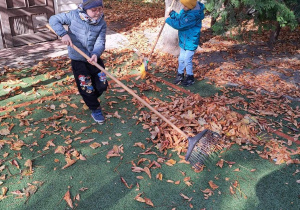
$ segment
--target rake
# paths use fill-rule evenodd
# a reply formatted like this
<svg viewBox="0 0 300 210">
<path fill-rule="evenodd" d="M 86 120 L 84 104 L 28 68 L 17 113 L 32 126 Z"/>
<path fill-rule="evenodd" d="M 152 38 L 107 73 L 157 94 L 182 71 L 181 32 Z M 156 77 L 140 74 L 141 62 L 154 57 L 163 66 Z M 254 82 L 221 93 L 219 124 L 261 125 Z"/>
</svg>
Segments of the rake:
<svg viewBox="0 0 300 210">
<path fill-rule="evenodd" d="M 162 26 L 154 43 L 149 55 L 149 58 L 145 57 L 142 62 L 142 65 L 140 66 L 141 76 L 142 79 L 145 79 L 147 75 L 148 68 L 148 64 L 151 58 L 157 43 L 162 32 L 166 23 L 165 19 L 164 22 Z M 173 0 L 171 4 L 170 8 L 172 8 L 175 1 L 176 0 Z"/>
<path fill-rule="evenodd" d="M 207 162 L 208 158 L 209 157 L 210 157 L 217 152 L 221 150 L 225 147 L 224 145 L 220 143 L 219 139 L 222 137 L 217 133 L 207 129 L 205 129 L 200 133 L 193 137 L 189 137 L 188 140 L 188 148 L 187 152 L 185 156 L 185 160 L 190 162 L 190 163 L 196 170 L 200 170 L 203 165 Z"/>
<path fill-rule="evenodd" d="M 220 150 L 223 148 L 219 143 L 219 138 L 220 136 L 216 133 L 209 130 L 205 130 L 193 137 L 189 137 L 185 132 L 180 129 L 174 124 L 164 116 L 155 109 L 143 99 L 136 94 L 133 90 L 129 88 L 111 74 L 97 63 L 94 63 L 94 65 L 108 76 L 124 89 L 135 98 L 148 108 L 180 134 L 188 140 L 188 150 L 186 156 L 186 160 L 188 161 L 197 169 L 204 164 L 204 159 L 208 158 L 212 153 L 213 151 Z M 73 44 L 72 48 L 88 60 L 91 58 L 82 51 L 77 47 Z M 47 28 L 54 33 L 56 33 L 48 23 Z"/>
</svg>

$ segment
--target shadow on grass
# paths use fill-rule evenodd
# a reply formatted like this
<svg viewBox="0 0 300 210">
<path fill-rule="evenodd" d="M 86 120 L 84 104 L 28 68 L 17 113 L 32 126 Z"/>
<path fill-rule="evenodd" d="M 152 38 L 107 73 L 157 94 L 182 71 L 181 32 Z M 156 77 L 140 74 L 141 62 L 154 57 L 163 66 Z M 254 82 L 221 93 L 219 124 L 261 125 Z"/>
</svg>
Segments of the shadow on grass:
<svg viewBox="0 0 300 210">
<path fill-rule="evenodd" d="M 256 209 L 282 209 L 291 210 L 298 209 L 300 205 L 300 192 L 299 183 L 296 181 L 300 179 L 299 171 L 298 173 L 296 170 L 300 171 L 298 165 L 289 165 L 268 174 L 259 180 L 259 181 L 256 185 L 256 194 L 259 199 L 259 202 Z"/>
</svg>

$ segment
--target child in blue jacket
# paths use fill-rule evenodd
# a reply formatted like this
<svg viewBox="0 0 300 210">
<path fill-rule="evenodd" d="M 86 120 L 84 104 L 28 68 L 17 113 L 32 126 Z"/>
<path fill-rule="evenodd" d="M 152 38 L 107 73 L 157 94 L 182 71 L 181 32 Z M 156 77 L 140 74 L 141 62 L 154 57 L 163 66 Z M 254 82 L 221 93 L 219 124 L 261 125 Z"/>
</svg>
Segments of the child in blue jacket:
<svg viewBox="0 0 300 210">
<path fill-rule="evenodd" d="M 91 111 L 92 118 L 97 122 L 101 124 L 105 121 L 98 98 L 107 88 L 108 84 L 106 80 L 106 75 L 103 73 L 95 66 L 92 64 L 97 63 L 104 68 L 104 64 L 100 56 L 105 51 L 106 31 L 107 26 L 104 19 L 103 8 L 103 0 L 83 0 L 83 3 L 78 6 L 78 8 L 69 12 L 50 16 L 49 23 L 58 36 L 62 37 L 62 42 L 68 45 L 68 54 L 71 60 L 72 69 L 78 90 L 84 101 Z M 87 60 L 71 47 L 74 45 L 77 47 L 91 58 Z M 62 26 L 65 25 L 69 26 L 67 30 Z"/>
<path fill-rule="evenodd" d="M 192 61 L 195 51 L 199 44 L 200 35 L 200 31 L 202 26 L 202 21 L 204 18 L 204 12 L 205 6 L 201 3 L 196 0 L 179 0 L 184 7 L 179 14 L 169 8 L 165 14 L 170 16 L 166 19 L 166 23 L 172 27 L 178 30 L 180 53 L 178 60 L 178 72 L 174 84 L 178 84 L 182 83 L 183 86 L 189 86 L 194 84 L 193 65 Z M 186 69 L 186 78 L 184 75 L 184 69 Z"/>
</svg>

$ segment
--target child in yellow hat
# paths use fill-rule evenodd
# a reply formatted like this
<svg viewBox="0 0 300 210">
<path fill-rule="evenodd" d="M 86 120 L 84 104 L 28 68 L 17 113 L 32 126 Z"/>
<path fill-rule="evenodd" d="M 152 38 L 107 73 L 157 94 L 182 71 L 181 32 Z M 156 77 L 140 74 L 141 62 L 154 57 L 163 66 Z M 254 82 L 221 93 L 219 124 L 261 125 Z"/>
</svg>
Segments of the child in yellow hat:
<svg viewBox="0 0 300 210">
<path fill-rule="evenodd" d="M 168 8 L 166 14 L 166 23 L 172 27 L 178 30 L 180 53 L 178 60 L 179 64 L 178 65 L 177 75 L 175 79 L 174 84 L 180 84 L 180 83 L 184 86 L 189 86 L 194 84 L 193 65 L 192 61 L 195 51 L 198 46 L 200 38 L 200 31 L 202 27 L 202 21 L 204 18 L 204 12 L 205 6 L 201 3 L 196 0 L 180 0 L 181 4 L 183 5 L 183 9 L 178 13 Z M 184 70 L 186 70 L 186 74 L 184 77 Z"/>
</svg>

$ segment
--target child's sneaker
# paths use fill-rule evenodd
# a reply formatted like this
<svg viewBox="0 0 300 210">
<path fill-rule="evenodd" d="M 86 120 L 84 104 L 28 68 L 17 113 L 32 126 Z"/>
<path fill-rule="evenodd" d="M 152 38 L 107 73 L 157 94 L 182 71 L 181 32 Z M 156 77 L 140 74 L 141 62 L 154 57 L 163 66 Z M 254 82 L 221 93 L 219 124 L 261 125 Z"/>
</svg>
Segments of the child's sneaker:
<svg viewBox="0 0 300 210">
<path fill-rule="evenodd" d="M 177 85 L 181 83 L 184 79 L 184 74 L 183 73 L 181 74 L 178 73 L 173 83 L 173 84 Z"/>
<path fill-rule="evenodd" d="M 192 75 L 187 75 L 187 76 L 182 83 L 182 85 L 186 87 L 191 85 L 195 83 L 194 76 Z"/>
<path fill-rule="evenodd" d="M 102 113 L 101 109 L 95 109 L 97 110 L 92 110 L 92 111 L 91 115 L 96 122 L 100 124 L 102 124 L 105 120 L 105 119 Z"/>
</svg>

